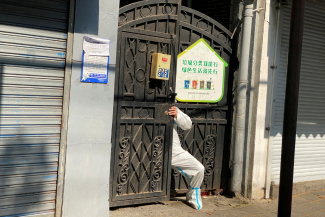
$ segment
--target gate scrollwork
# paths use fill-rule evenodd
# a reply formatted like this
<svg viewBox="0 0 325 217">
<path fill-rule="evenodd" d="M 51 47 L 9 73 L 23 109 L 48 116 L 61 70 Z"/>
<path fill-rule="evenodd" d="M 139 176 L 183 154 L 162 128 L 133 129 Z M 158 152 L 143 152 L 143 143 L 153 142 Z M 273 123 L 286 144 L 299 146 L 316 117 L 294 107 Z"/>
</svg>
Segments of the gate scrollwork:
<svg viewBox="0 0 325 217">
<path fill-rule="evenodd" d="M 153 159 L 153 163 L 154 167 L 153 172 L 153 176 L 151 186 L 151 190 L 154 191 L 157 189 L 157 185 L 160 180 L 162 176 L 162 172 L 163 160 L 162 158 L 163 154 L 163 138 L 162 136 L 158 136 L 154 138 L 154 142 Z"/>
<path fill-rule="evenodd" d="M 123 15 L 124 17 L 125 18 L 120 20 L 119 18 L 118 24 L 119 26 L 123 25 L 123 24 L 128 22 L 128 18 L 126 13 L 122 13 L 122 15 L 121 13 L 119 17 L 120 19 Z"/>
<path fill-rule="evenodd" d="M 214 160 L 215 142 L 215 135 L 211 134 L 206 137 L 206 147 L 204 155 L 205 160 L 206 158 L 206 163 L 204 177 L 204 184 L 208 184 L 207 183 L 208 176 L 210 176 L 213 174 L 214 168 L 214 164 L 215 158 Z"/>
<path fill-rule="evenodd" d="M 121 195 L 123 190 L 122 189 L 124 185 L 128 182 L 129 177 L 128 173 L 129 169 L 129 165 L 130 147 L 130 137 L 123 137 L 120 142 L 120 148 L 119 159 L 121 160 L 119 164 L 120 168 L 118 179 L 117 191 L 118 195 Z"/>
<path fill-rule="evenodd" d="M 168 14 L 169 15 L 173 13 L 173 8 L 174 10 L 173 4 L 169 4 L 169 5 L 164 4 L 162 8 L 162 13 L 164 14 Z M 170 12 L 167 12 L 167 5 L 170 9 Z"/>
</svg>

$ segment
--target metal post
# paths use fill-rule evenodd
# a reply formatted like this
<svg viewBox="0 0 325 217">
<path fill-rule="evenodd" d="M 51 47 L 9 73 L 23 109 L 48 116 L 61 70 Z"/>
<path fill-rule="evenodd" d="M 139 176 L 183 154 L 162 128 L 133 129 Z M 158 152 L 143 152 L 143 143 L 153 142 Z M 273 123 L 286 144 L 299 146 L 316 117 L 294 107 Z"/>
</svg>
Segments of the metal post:
<svg viewBox="0 0 325 217">
<path fill-rule="evenodd" d="M 294 0 L 292 2 L 290 35 L 287 70 L 286 91 L 285 96 L 284 119 L 283 125 L 282 146 L 280 180 L 278 210 L 278 217 L 290 217 L 291 214 L 293 179 L 294 167 L 295 145 L 296 135 L 299 89 L 301 58 L 302 50 L 304 18 L 305 0 Z"/>
</svg>

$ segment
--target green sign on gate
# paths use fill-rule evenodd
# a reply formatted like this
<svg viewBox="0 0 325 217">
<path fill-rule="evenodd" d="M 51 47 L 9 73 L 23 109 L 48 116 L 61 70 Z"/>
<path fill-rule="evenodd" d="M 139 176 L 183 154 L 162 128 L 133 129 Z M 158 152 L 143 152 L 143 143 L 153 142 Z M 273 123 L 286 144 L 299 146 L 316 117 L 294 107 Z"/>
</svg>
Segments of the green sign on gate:
<svg viewBox="0 0 325 217">
<path fill-rule="evenodd" d="M 222 99 L 224 92 L 225 69 L 228 65 L 205 41 L 204 39 L 200 39 L 180 54 L 178 55 L 177 64 L 176 87 L 177 96 L 176 99 L 182 102 L 193 102 L 216 103 Z"/>
</svg>

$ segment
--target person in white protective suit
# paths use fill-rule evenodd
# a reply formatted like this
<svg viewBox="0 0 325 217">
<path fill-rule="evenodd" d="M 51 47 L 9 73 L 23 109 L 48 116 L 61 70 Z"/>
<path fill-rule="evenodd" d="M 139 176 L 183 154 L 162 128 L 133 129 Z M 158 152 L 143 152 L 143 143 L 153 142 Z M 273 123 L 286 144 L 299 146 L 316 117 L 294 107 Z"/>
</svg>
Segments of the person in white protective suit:
<svg viewBox="0 0 325 217">
<path fill-rule="evenodd" d="M 201 186 L 204 176 L 204 172 L 205 168 L 199 161 L 188 152 L 184 150 L 181 146 L 177 131 L 177 127 L 179 127 L 183 130 L 189 130 L 192 126 L 192 122 L 189 116 L 185 114 L 179 109 L 174 106 L 169 110 L 169 115 L 174 117 L 173 141 L 172 152 L 172 160 L 171 164 L 173 169 L 179 171 L 186 177 L 190 180 L 190 185 L 186 197 L 186 201 L 197 210 L 202 210 L 202 203 L 200 186 Z"/>
</svg>

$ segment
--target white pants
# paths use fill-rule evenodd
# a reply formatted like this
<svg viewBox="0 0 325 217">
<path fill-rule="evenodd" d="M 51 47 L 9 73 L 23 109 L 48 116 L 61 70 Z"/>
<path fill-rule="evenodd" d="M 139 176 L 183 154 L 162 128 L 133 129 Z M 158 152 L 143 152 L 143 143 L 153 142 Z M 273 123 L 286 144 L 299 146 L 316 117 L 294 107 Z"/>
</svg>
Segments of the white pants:
<svg viewBox="0 0 325 217">
<path fill-rule="evenodd" d="M 204 176 L 204 171 L 205 169 L 203 165 L 194 157 L 186 151 L 178 155 L 172 157 L 172 168 L 181 172 L 184 176 L 190 180 L 190 187 L 188 190 L 186 198 L 187 202 L 192 205 L 195 209 L 199 210 L 202 209 L 202 203 L 200 186 L 201 186 Z"/>
</svg>

